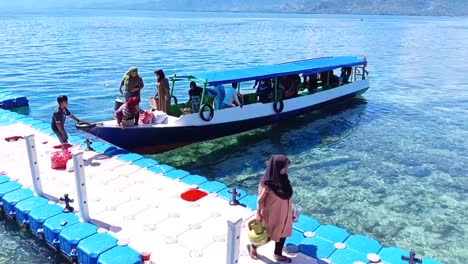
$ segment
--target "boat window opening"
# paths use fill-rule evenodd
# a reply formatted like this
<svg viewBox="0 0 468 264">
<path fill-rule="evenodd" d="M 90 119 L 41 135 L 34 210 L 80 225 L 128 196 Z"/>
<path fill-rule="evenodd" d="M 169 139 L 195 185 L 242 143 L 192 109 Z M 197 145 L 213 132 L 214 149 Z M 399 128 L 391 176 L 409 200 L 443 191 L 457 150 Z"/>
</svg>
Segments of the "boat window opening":
<svg viewBox="0 0 468 264">
<path fill-rule="evenodd" d="M 203 90 L 200 101 L 200 106 L 204 105 L 206 103 L 205 101 L 206 97 L 205 95 L 207 91 L 206 86 L 207 88 L 207 81 L 208 83 L 207 79 L 204 83 Z M 198 110 L 199 113 L 201 111 L 201 107 L 199 107 Z"/>
<path fill-rule="evenodd" d="M 168 78 L 172 82 L 171 93 L 171 98 L 177 94 L 177 95 L 181 96 L 181 93 L 186 94 L 187 92 L 187 88 L 192 81 L 199 85 L 203 85 L 203 91 L 202 95 L 206 93 L 207 81 L 198 79 L 193 77 L 178 77 L 175 75 Z M 175 117 L 180 117 L 183 115 L 193 114 L 192 111 L 192 102 L 190 101 L 190 97 L 188 97 L 188 102 L 184 99 L 180 99 L 177 103 L 171 103 L 169 107 L 170 108 L 169 115 Z M 209 98 L 200 98 L 200 107 L 205 103 L 209 103 L 212 104 L 212 100 L 208 97 Z M 181 97 L 186 99 L 186 96 Z M 198 111 L 200 111 L 199 107 Z"/>
<path fill-rule="evenodd" d="M 358 67 L 355 67 L 354 70 L 354 81 L 356 81 L 358 76 Z"/>
<path fill-rule="evenodd" d="M 354 76 L 355 71 L 355 67 L 353 66 L 349 68 L 351 68 L 351 75 L 350 75 L 348 80 L 349 82 L 350 83 L 355 81 Z"/>
<path fill-rule="evenodd" d="M 174 78 L 171 78 L 171 83 L 172 85 L 170 93 L 170 94 L 171 99 L 173 95 L 174 96 L 175 80 L 176 75 L 174 73 Z"/>
<path fill-rule="evenodd" d="M 244 105 L 244 102 L 243 97 L 241 93 L 240 86 L 241 88 L 241 82 L 237 82 L 237 95 L 236 95 L 238 98 L 242 106 Z"/>
<path fill-rule="evenodd" d="M 363 80 L 365 80 L 368 74 L 369 73 L 365 70 L 365 66 L 364 65 L 360 65 L 355 67 L 355 80 L 359 80 L 357 79 L 360 78 Z"/>
<path fill-rule="evenodd" d="M 255 92 L 253 93 L 247 93 L 242 95 L 243 105 L 253 104 L 258 102 L 256 93 Z"/>
<path fill-rule="evenodd" d="M 275 102 L 279 100 L 278 89 L 278 79 L 276 78 L 274 78 L 274 100 Z"/>
<path fill-rule="evenodd" d="M 237 85 L 237 96 L 239 99 L 239 101 L 242 105 L 243 107 L 245 104 L 244 99 L 244 95 L 242 94 L 240 89 L 241 85 L 241 82 L 238 82 Z"/>
</svg>

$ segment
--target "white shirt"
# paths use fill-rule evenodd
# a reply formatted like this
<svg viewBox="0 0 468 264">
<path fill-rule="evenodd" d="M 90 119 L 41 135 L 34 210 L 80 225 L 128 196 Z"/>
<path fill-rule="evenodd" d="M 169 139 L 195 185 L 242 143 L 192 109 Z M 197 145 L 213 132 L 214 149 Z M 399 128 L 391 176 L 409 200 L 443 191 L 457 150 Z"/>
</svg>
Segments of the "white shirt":
<svg viewBox="0 0 468 264">
<path fill-rule="evenodd" d="M 232 88 L 228 87 L 230 88 L 227 88 L 225 92 L 226 92 L 225 97 L 223 103 L 223 104 L 228 105 L 232 105 L 232 102 L 236 102 L 239 106 L 241 105 L 237 95 L 237 89 Z"/>
</svg>

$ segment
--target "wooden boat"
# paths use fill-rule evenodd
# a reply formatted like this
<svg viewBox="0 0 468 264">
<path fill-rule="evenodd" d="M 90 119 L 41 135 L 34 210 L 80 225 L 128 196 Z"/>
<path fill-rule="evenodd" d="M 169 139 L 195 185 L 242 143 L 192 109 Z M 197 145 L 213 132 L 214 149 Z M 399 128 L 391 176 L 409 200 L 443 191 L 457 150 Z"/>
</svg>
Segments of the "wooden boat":
<svg viewBox="0 0 468 264">
<path fill-rule="evenodd" d="M 290 119 L 329 104 L 359 95 L 369 89 L 369 81 L 366 69 L 367 63 L 366 57 L 341 56 L 310 59 L 279 64 L 194 74 L 188 75 L 179 75 L 175 74 L 169 79 L 172 84 L 171 95 L 175 102 L 170 106 L 170 110 L 165 123 L 147 124 L 124 128 L 119 127 L 115 120 L 99 122 L 88 129 L 81 128 L 92 134 L 122 148 L 139 153 L 157 153 L 193 143 L 231 135 L 277 122 L 283 119 Z M 267 102 L 258 102 L 257 93 L 239 95 L 243 107 L 232 107 L 221 109 L 213 109 L 213 98 L 206 97 L 207 91 L 211 88 L 222 85 L 230 88 L 232 83 L 238 83 L 238 93 L 241 85 L 250 84 L 256 80 L 270 80 L 272 84 L 272 91 L 271 100 Z M 188 91 L 188 84 L 191 80 L 204 87 L 200 100 L 199 111 L 194 113 L 187 112 L 185 108 L 191 108 L 190 104 L 178 103 L 173 91 L 181 87 Z M 292 76 L 300 81 L 292 98 L 285 98 L 282 81 Z M 333 73 L 341 71 L 340 78 Z M 185 82 L 184 86 L 178 85 Z"/>
</svg>

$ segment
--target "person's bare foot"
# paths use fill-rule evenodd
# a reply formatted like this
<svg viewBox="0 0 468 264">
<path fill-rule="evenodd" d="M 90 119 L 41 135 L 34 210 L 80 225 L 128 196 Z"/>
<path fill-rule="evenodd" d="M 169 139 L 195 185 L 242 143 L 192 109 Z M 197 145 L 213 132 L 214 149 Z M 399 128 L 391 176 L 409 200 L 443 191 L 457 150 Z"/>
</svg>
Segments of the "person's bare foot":
<svg viewBox="0 0 468 264">
<path fill-rule="evenodd" d="M 249 244 L 248 246 L 247 244 L 247 248 L 249 252 L 249 254 L 251 258 L 256 260 L 257 258 L 258 260 L 257 250 L 256 248 Z"/>
<path fill-rule="evenodd" d="M 275 260 L 287 263 L 291 263 L 292 262 L 291 258 L 281 255 L 278 255 L 274 254 L 273 257 Z"/>
</svg>

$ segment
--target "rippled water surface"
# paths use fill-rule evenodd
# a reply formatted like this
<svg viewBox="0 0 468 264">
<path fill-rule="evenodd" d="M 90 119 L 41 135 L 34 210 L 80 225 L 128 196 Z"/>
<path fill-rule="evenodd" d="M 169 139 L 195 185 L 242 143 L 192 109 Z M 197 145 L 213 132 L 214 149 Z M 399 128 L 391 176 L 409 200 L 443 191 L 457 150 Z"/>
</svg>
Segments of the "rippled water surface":
<svg viewBox="0 0 468 264">
<path fill-rule="evenodd" d="M 383 245 L 415 250 L 421 256 L 433 258 L 448 263 L 468 263 L 468 168 L 468 18 L 373 16 L 355 16 L 153 12 L 81 10 L 27 13 L 23 14 L 3 12 L 0 18 L 0 64 L 4 70 L 0 77 L 0 88 L 29 97 L 32 106 L 22 112 L 40 120 L 49 121 L 57 95 L 64 93 L 69 96 L 70 110 L 80 118 L 95 121 L 110 118 L 121 75 L 129 66 L 137 65 L 145 82 L 144 98 L 155 93 L 153 70 L 161 67 L 169 74 L 177 72 L 185 73 L 281 62 L 312 57 L 335 55 L 367 55 L 372 88 L 362 97 L 285 122 L 234 136 L 197 144 L 153 156 L 158 160 L 255 193 L 269 155 L 280 152 L 286 153 L 292 162 L 289 174 L 295 190 L 294 198 L 304 213 L 317 218 L 322 223 L 339 225 L 353 233 L 364 234 L 379 240 Z M 30 239 L 15 227 L 2 221 L 0 227 L 0 263 L 60 263 L 42 244 Z M 186 89 L 176 93 L 180 100 L 186 100 Z M 244 90 L 252 91 L 247 85 Z"/>
</svg>

